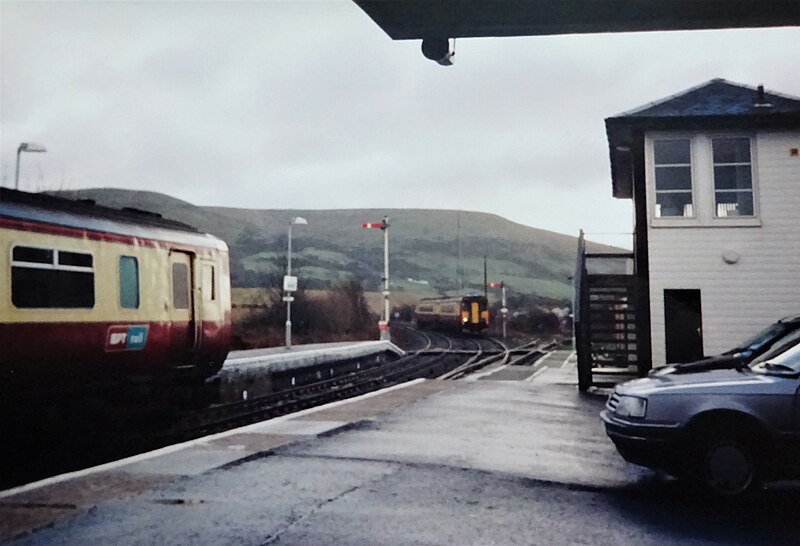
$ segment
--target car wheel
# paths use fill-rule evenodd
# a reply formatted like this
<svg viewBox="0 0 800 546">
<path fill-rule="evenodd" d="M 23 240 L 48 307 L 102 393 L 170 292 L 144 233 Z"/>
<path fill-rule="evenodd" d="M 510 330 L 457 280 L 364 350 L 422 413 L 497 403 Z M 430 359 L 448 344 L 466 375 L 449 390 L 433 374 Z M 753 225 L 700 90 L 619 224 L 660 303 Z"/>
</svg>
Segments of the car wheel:
<svg viewBox="0 0 800 546">
<path fill-rule="evenodd" d="M 753 490 L 758 482 L 758 462 L 755 452 L 750 443 L 745 438 L 734 435 L 720 435 L 709 439 L 703 446 L 701 453 L 700 469 L 702 470 L 702 483 L 709 492 L 717 496 L 726 497 L 735 497 L 743 495 Z"/>
</svg>

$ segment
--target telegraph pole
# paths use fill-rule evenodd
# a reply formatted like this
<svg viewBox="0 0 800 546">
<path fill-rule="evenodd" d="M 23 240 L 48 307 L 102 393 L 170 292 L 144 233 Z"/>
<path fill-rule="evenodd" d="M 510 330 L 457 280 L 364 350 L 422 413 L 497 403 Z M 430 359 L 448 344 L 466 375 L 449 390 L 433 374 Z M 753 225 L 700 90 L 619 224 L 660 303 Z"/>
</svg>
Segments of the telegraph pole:
<svg viewBox="0 0 800 546">
<path fill-rule="evenodd" d="M 458 293 L 459 297 L 463 296 L 463 275 L 461 265 L 461 248 L 460 231 L 461 227 L 460 216 L 460 211 L 458 211 L 457 216 L 457 231 L 456 235 L 457 257 L 457 271 L 459 292 Z"/>
<path fill-rule="evenodd" d="M 488 256 L 484 255 L 484 264 L 483 262 L 484 268 L 484 296 L 487 300 L 487 307 L 488 305 L 488 284 L 487 263 L 487 257 Z"/>
</svg>

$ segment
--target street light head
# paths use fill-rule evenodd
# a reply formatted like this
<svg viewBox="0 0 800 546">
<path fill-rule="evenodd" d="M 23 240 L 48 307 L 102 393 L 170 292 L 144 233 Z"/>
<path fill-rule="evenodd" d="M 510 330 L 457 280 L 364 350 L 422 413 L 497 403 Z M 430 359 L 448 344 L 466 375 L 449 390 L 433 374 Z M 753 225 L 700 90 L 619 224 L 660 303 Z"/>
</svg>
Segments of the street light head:
<svg viewBox="0 0 800 546">
<path fill-rule="evenodd" d="M 19 145 L 18 151 L 33 152 L 45 152 L 47 151 L 44 145 L 37 143 L 26 143 L 24 142 Z"/>
<path fill-rule="evenodd" d="M 37 143 L 24 142 L 19 145 L 16 157 L 15 187 L 17 191 L 19 188 L 19 175 L 20 157 L 22 152 L 47 152 L 46 148 L 42 145 Z"/>
<path fill-rule="evenodd" d="M 306 219 L 302 217 L 295 217 L 291 220 L 291 224 L 298 225 L 307 225 L 308 223 Z"/>
</svg>

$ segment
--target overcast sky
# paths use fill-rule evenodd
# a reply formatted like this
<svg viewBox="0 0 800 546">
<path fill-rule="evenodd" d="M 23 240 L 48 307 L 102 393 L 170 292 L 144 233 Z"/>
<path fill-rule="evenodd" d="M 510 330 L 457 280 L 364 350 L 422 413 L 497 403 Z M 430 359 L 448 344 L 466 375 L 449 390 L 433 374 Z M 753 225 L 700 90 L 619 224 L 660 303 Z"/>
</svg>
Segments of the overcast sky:
<svg viewBox="0 0 800 546">
<path fill-rule="evenodd" d="M 800 96 L 800 32 L 798 28 L 476 39 L 458 39 L 454 66 L 444 68 L 422 57 L 419 41 L 394 42 L 364 13 L 349 0 L 326 2 L 0 2 L 0 143 L 2 184 L 13 187 L 16 147 L 25 140 L 45 144 L 48 153 L 22 155 L 21 189 L 71 189 L 103 186 L 160 191 L 199 205 L 268 208 L 447 208 L 492 212 L 523 224 L 574 235 L 582 228 L 597 240 L 621 244 L 629 239 L 604 234 L 631 233 L 631 203 L 613 199 L 603 119 L 717 77 Z"/>
</svg>

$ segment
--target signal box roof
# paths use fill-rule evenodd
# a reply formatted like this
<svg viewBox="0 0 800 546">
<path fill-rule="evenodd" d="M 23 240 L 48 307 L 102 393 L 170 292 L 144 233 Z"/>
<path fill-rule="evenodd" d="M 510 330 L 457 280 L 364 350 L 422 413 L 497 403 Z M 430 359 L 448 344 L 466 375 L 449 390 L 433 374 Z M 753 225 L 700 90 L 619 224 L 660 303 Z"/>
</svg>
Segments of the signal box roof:
<svg viewBox="0 0 800 546">
<path fill-rule="evenodd" d="M 632 198 L 632 188 L 631 153 L 642 146 L 644 131 L 721 130 L 800 129 L 800 98 L 765 91 L 762 86 L 753 87 L 720 79 L 714 79 L 695 87 L 609 118 L 605 120 L 611 161 L 613 196 L 620 198 Z"/>
<path fill-rule="evenodd" d="M 502 36 L 523 36 L 586 33 L 767 27 L 800 25 L 800 2 L 780 0 L 526 0 L 353 0 L 394 40 L 435 37 L 448 38 Z"/>
<path fill-rule="evenodd" d="M 720 78 L 716 78 L 690 89 L 613 117 L 608 120 L 641 118 L 694 118 L 698 117 L 747 116 L 769 117 L 785 114 L 800 113 L 800 98 L 792 97 L 741 84 L 734 83 Z"/>
</svg>

